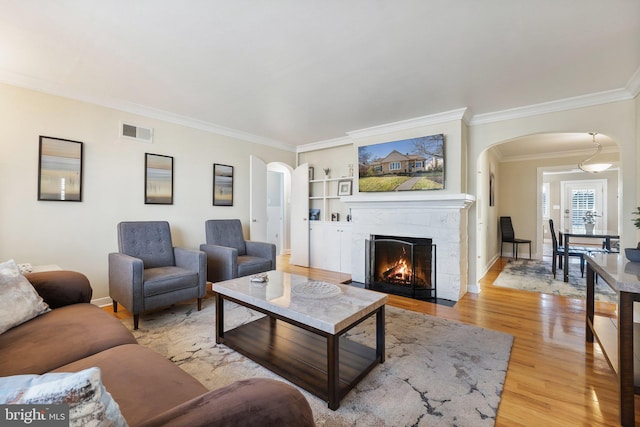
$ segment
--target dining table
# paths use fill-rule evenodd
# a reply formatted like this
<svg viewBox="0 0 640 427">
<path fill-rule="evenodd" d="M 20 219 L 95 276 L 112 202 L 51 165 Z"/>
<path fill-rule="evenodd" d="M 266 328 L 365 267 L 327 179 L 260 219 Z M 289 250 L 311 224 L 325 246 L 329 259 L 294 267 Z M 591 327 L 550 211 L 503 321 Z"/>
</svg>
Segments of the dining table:
<svg viewBox="0 0 640 427">
<path fill-rule="evenodd" d="M 598 239 L 604 242 L 604 247 L 607 251 L 611 251 L 611 239 L 619 239 L 618 232 L 608 231 L 602 232 L 594 232 L 590 233 L 582 232 L 563 232 L 564 242 L 560 243 L 567 249 L 570 247 L 570 237 L 579 238 L 587 238 Z M 563 268 L 563 278 L 564 282 L 569 282 L 569 250 L 564 251 Z"/>
</svg>

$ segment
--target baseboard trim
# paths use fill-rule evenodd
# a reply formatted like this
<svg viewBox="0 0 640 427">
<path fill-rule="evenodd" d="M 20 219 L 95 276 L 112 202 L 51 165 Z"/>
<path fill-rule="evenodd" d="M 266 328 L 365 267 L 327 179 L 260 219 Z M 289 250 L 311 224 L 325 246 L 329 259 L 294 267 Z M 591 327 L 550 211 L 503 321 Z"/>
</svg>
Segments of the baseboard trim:
<svg viewBox="0 0 640 427">
<path fill-rule="evenodd" d="M 99 298 L 91 300 L 91 303 L 100 307 L 103 307 L 108 306 L 112 304 L 112 299 L 109 297 L 102 297 L 104 298 Z"/>
</svg>

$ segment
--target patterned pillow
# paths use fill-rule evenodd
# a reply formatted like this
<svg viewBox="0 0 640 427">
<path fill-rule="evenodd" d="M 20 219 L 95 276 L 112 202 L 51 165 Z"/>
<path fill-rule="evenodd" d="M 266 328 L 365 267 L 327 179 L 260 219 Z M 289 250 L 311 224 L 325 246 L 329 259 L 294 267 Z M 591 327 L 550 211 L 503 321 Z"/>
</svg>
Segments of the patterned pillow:
<svg viewBox="0 0 640 427">
<path fill-rule="evenodd" d="M 28 280 L 20 274 L 20 271 L 13 259 L 0 264 L 0 304 L 2 308 L 0 311 L 0 334 L 43 313 L 50 311 L 49 307 L 38 294 Z"/>
<path fill-rule="evenodd" d="M 50 373 L 42 375 L 20 375 L 0 378 L 0 404 L 34 404 L 69 404 L 69 426 L 123 427 L 127 426 L 118 405 L 104 387 L 101 381 L 101 373 L 99 368 L 93 367 L 76 373 Z"/>
</svg>

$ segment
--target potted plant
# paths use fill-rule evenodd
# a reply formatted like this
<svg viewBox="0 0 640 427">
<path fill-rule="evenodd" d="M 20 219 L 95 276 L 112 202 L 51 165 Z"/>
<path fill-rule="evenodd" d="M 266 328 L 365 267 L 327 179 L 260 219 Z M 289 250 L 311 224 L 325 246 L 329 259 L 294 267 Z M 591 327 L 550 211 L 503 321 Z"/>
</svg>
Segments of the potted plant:
<svg viewBox="0 0 640 427">
<path fill-rule="evenodd" d="M 586 234 L 593 234 L 596 220 L 595 218 L 599 216 L 596 211 L 588 210 L 587 210 L 584 215 L 582 219 L 584 221 Z"/>
<path fill-rule="evenodd" d="M 625 254 L 628 260 L 635 262 L 640 262 L 640 242 L 638 242 L 637 248 L 625 248 Z M 636 228 L 640 229 L 640 207 L 637 207 L 635 212 L 632 212 L 632 215 L 636 215 L 636 217 L 633 221 Z"/>
</svg>

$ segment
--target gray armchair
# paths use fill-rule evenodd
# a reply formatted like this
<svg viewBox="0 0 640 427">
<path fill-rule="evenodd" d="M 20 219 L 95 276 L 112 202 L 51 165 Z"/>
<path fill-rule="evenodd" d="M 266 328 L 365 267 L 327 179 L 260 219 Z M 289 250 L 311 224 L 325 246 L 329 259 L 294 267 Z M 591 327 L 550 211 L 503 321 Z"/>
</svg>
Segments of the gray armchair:
<svg viewBox="0 0 640 427">
<path fill-rule="evenodd" d="M 224 220 L 209 220 L 205 222 L 206 244 L 200 245 L 200 250 L 207 254 L 207 277 L 212 283 L 274 270 L 276 266 L 276 249 L 274 244 L 254 241 L 245 241 L 240 220 L 236 219 L 228 219 Z"/>
<path fill-rule="evenodd" d="M 109 294 L 113 301 L 113 308 L 116 313 L 119 303 L 126 307 L 134 316 L 134 329 L 138 329 L 139 317 L 140 313 L 197 297 L 198 310 L 201 310 L 201 303 L 206 291 L 206 254 L 197 250 L 173 247 L 169 224 L 164 221 L 148 221 L 146 222 L 122 222 L 117 225 L 119 253 L 109 253 Z"/>
</svg>

